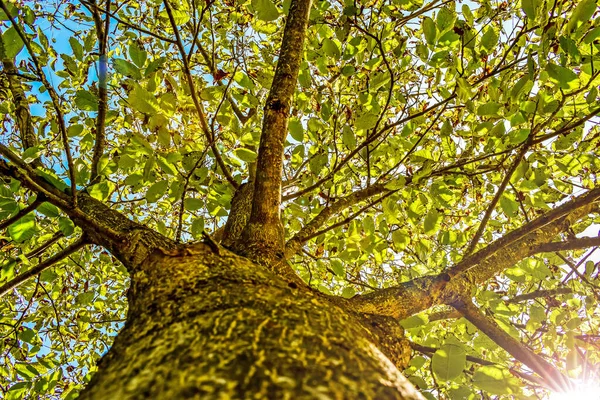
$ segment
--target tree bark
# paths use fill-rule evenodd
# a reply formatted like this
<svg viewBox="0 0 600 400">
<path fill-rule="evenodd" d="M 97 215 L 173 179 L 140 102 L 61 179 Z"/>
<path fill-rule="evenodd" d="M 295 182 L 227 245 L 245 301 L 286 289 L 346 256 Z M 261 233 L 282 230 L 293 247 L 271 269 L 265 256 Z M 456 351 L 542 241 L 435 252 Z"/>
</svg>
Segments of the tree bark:
<svg viewBox="0 0 600 400">
<path fill-rule="evenodd" d="M 216 249 L 201 243 L 172 250 L 154 252 L 131 276 L 131 287 L 128 294 L 130 308 L 126 324 L 109 352 L 100 361 L 98 371 L 81 395 L 80 399 L 102 399 L 265 398 L 307 398 L 422 399 L 420 395 L 402 375 L 389 356 L 398 364 L 406 361 L 410 351 L 407 345 L 387 346 L 378 339 L 378 317 L 362 317 L 347 310 L 343 303 L 281 279 L 268 269 L 221 248 Z"/>
</svg>

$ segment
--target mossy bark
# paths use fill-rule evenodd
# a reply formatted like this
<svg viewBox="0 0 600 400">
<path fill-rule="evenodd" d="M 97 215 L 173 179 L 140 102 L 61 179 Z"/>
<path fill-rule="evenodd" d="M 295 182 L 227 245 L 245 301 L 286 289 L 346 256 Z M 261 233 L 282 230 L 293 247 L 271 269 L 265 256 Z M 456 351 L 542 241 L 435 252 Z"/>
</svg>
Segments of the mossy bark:
<svg viewBox="0 0 600 400">
<path fill-rule="evenodd" d="M 173 250 L 153 253 L 131 276 L 132 285 L 128 294 L 130 307 L 126 325 L 116 339 L 113 347 L 100 362 L 98 371 L 81 395 L 82 399 L 121 399 L 256 398 L 291 399 L 308 398 L 415 399 L 421 397 L 402 375 L 384 351 L 397 363 L 406 361 L 407 350 L 393 338 L 382 338 L 378 329 L 391 332 L 378 317 L 359 316 L 344 308 L 344 304 L 279 278 L 268 269 L 222 249 L 216 254 L 214 249 L 202 243 Z M 384 342 L 390 340 L 396 344 L 388 346 Z"/>
</svg>

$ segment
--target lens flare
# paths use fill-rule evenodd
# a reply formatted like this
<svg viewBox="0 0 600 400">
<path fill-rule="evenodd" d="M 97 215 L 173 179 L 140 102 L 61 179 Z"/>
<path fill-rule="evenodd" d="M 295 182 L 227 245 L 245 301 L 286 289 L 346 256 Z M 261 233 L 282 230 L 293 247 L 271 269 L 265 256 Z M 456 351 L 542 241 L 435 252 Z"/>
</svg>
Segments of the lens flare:
<svg viewBox="0 0 600 400">
<path fill-rule="evenodd" d="M 555 392 L 550 395 L 549 399 L 552 400 L 600 400 L 600 385 L 596 384 L 585 384 L 579 386 L 575 389 L 570 391 L 564 392 Z"/>
</svg>

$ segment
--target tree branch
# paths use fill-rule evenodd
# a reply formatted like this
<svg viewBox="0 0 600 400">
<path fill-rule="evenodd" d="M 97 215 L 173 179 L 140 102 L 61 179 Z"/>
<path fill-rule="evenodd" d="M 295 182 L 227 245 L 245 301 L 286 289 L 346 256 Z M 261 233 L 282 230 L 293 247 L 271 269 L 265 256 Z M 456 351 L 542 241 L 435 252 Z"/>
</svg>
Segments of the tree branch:
<svg viewBox="0 0 600 400">
<path fill-rule="evenodd" d="M 171 25 L 175 35 L 176 42 L 182 61 L 184 69 L 184 74 L 187 81 L 192 99 L 200 121 L 201 128 L 210 146 L 216 161 L 227 180 L 236 189 L 240 186 L 234 179 L 224 162 L 216 145 L 215 139 L 212 135 L 202 106 L 199 100 L 187 58 L 186 52 L 168 0 L 163 0 Z"/>
<path fill-rule="evenodd" d="M 285 201 L 294 199 L 312 191 L 313 190 L 333 178 L 335 174 L 357 154 L 368 145 L 379 138 L 386 132 L 396 126 L 410 121 L 426 114 L 436 109 L 441 106 L 443 106 L 456 97 L 454 93 L 453 95 L 421 111 L 408 116 L 394 123 L 385 125 L 380 131 L 369 136 L 345 157 L 341 160 L 339 164 L 332 169 L 326 176 L 322 178 L 312 185 L 296 192 L 284 196 L 283 199 Z"/>
<path fill-rule="evenodd" d="M 431 356 L 431 354 L 435 353 L 438 349 L 434 347 L 424 346 L 410 341 L 410 347 L 414 350 L 427 355 Z M 498 364 L 484 359 L 468 355 L 465 357 L 468 361 L 476 363 L 482 365 L 496 365 Z"/>
<path fill-rule="evenodd" d="M 600 236 L 596 237 L 588 237 L 576 238 L 570 239 L 566 241 L 558 242 L 543 243 L 531 249 L 531 254 L 534 254 L 544 252 L 552 252 L 583 249 L 591 247 L 600 246 Z"/>
<path fill-rule="evenodd" d="M 471 253 L 477 245 L 494 210 L 497 204 L 505 190 L 513 174 L 523 158 L 529 147 L 530 146 L 524 146 L 518 153 L 501 183 L 494 197 L 490 203 L 480 223 L 477 231 L 471 241 L 465 252 L 465 256 Z"/>
<path fill-rule="evenodd" d="M 50 247 L 63 237 L 65 237 L 64 236 L 63 232 L 57 231 L 52 237 L 42 244 L 25 255 L 25 257 L 29 259 L 40 256 L 41 255 Z"/>
<path fill-rule="evenodd" d="M 383 184 L 374 184 L 364 189 L 354 192 L 349 195 L 339 199 L 334 203 L 322 209 L 319 214 L 298 231 L 286 244 L 285 254 L 288 258 L 297 253 L 303 244 L 313 236 L 332 216 L 349 207 L 378 194 L 388 191 Z M 406 182 L 411 182 L 410 176 Z"/>
<path fill-rule="evenodd" d="M 230 104 L 234 113 L 243 126 L 256 112 L 256 108 L 249 109 L 247 113 L 248 114 L 244 115 L 230 94 L 226 93 L 226 97 L 225 97 Z M 212 60 L 212 58 L 198 40 L 196 36 L 193 41 L 197 46 L 204 59 L 206 64 L 208 67 L 210 72 L 213 77 L 217 76 L 217 70 L 215 65 Z M 224 85 L 221 80 L 217 80 L 217 84 L 220 86 Z"/>
<path fill-rule="evenodd" d="M 284 149 L 288 128 L 289 116 L 301 63 L 311 4 L 311 0 L 292 0 L 289 8 L 278 60 L 271 88 L 265 104 L 262 130 L 258 154 L 251 217 L 242 234 L 243 248 L 252 251 L 251 249 L 261 247 L 265 254 L 269 252 L 283 255 L 284 242 L 283 229 L 280 218 L 281 194 Z"/>
<path fill-rule="evenodd" d="M 175 44 L 176 40 L 161 35 L 150 31 L 141 27 L 140 26 L 121 19 L 115 14 L 111 13 L 109 9 L 104 9 L 97 7 L 98 10 L 105 13 L 115 20 L 119 23 L 124 25 L 132 29 L 148 35 L 155 38 L 165 42 Z M 93 8 L 94 4 L 88 1 L 84 0 L 80 0 L 81 3 L 86 5 L 91 8 Z"/>
<path fill-rule="evenodd" d="M 68 140 L 68 137 L 62 110 L 60 103 L 60 99 L 57 93 L 46 77 L 41 65 L 32 48 L 30 42 L 22 30 L 20 25 L 16 23 L 15 19 L 13 18 L 4 1 L 0 0 L 0 6 L 15 29 L 28 51 L 35 67 L 38 76 L 46 88 L 51 98 L 53 106 L 57 115 L 56 116 L 57 121 L 61 135 L 66 155 L 68 165 L 70 180 L 71 192 L 73 204 L 76 204 L 77 199 L 76 198 L 77 193 L 76 188 L 75 170 Z"/>
<path fill-rule="evenodd" d="M 5 229 L 20 219 L 36 209 L 44 202 L 43 196 L 38 196 L 31 204 L 17 212 L 15 215 L 5 220 L 0 223 L 0 231 Z"/>
<path fill-rule="evenodd" d="M 531 300 L 543 297 L 547 298 L 552 297 L 559 295 L 566 294 L 573 294 L 573 289 L 566 287 L 562 287 L 564 288 L 560 288 L 545 290 L 537 290 L 532 292 L 518 295 L 506 301 L 509 303 L 517 303 L 529 300 Z"/>
<path fill-rule="evenodd" d="M 176 244 L 171 240 L 141 224 L 131 221 L 122 214 L 83 192 L 78 195 L 78 205 L 73 205 L 70 197 L 56 187 L 35 171 L 5 146 L 0 143 L 0 153 L 10 161 L 12 165 L 0 158 L 0 175 L 18 180 L 22 186 L 35 192 L 39 195 L 44 195 L 47 201 L 64 211 L 74 223 L 82 229 L 92 243 L 103 246 L 122 262 L 131 271 L 135 270 L 145 259 L 157 249 L 169 250 Z"/>
<path fill-rule="evenodd" d="M 381 289 L 362 295 L 353 297 L 350 302 L 354 303 L 360 312 L 391 316 L 402 319 L 438 304 L 450 304 L 477 284 L 481 284 L 524 258 L 536 253 L 533 249 L 550 242 L 561 232 L 565 231 L 570 224 L 589 214 L 600 197 L 600 188 L 596 188 L 559 206 L 497 240 L 472 255 L 466 257 L 456 265 L 439 274 L 420 277 L 393 287 Z"/>
<path fill-rule="evenodd" d="M 501 328 L 498 325 L 493 319 L 482 314 L 472 302 L 468 299 L 451 304 L 469 321 L 496 343 L 519 361 L 526 365 L 543 378 L 548 386 L 557 391 L 565 391 L 572 388 L 572 382 L 551 364 L 511 336 Z"/>
<path fill-rule="evenodd" d="M 19 73 L 15 66 L 14 62 L 6 57 L 4 45 L 4 41 L 0 37 L 0 55 L 7 80 L 9 89 L 12 95 L 15 106 L 15 117 L 16 125 L 19 130 L 21 143 L 24 150 L 36 146 L 38 142 L 34 129 L 33 120 L 25 92 L 19 78 Z M 31 164 L 35 167 L 43 165 L 37 157 Z"/>
<path fill-rule="evenodd" d="M 107 0 L 105 21 L 103 23 L 96 0 L 92 0 L 92 5 L 91 9 L 94 22 L 99 43 L 98 82 L 98 113 L 96 119 L 96 131 L 94 147 L 92 159 L 90 182 L 95 182 L 98 177 L 98 168 L 99 162 L 104 152 L 105 142 L 105 133 L 106 117 L 108 106 L 107 79 L 107 54 L 108 36 L 110 21 L 109 11 L 110 9 L 110 0 Z"/>
<path fill-rule="evenodd" d="M 56 263 L 69 256 L 89 243 L 84 235 L 71 245 L 30 269 L 20 274 L 8 282 L 0 286 L 0 297 L 1 297 L 27 280 L 39 274 Z"/>
</svg>

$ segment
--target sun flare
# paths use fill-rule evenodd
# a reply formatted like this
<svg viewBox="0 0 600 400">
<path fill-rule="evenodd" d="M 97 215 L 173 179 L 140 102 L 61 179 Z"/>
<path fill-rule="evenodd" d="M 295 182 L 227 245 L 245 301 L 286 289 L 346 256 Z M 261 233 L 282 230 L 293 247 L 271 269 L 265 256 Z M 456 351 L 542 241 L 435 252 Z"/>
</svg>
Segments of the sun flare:
<svg viewBox="0 0 600 400">
<path fill-rule="evenodd" d="M 555 392 L 550 395 L 549 399 L 552 400 L 600 400 L 600 385 L 597 384 L 593 385 L 582 385 L 573 390 L 565 392 Z"/>
</svg>

